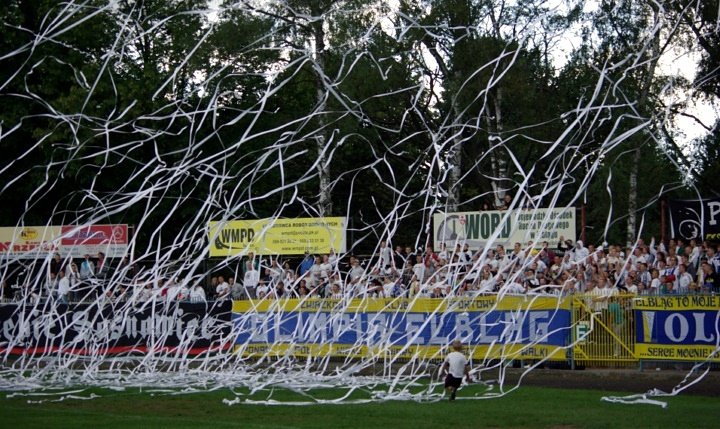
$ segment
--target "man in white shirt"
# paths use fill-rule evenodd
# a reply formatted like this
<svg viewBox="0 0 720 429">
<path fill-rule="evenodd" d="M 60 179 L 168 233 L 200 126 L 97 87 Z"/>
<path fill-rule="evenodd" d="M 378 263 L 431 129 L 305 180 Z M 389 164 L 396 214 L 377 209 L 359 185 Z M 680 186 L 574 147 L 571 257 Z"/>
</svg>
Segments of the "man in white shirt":
<svg viewBox="0 0 720 429">
<path fill-rule="evenodd" d="M 634 295 L 638 295 L 639 291 L 638 287 L 634 282 L 634 280 L 633 275 L 627 275 L 624 282 L 624 288 L 626 293 Z"/>
<path fill-rule="evenodd" d="M 348 274 L 348 279 L 347 283 L 354 284 L 358 282 L 362 277 L 365 272 L 364 268 L 360 266 L 359 260 L 355 257 L 351 257 L 351 267 Z"/>
<path fill-rule="evenodd" d="M 59 278 L 57 292 L 58 303 L 63 304 L 68 304 L 68 297 L 70 290 L 70 282 L 69 278 L 65 274 L 65 270 L 59 270 L 58 273 Z"/>
<path fill-rule="evenodd" d="M 511 264 L 515 264 L 515 266 L 519 266 L 523 265 L 524 261 L 524 254 L 522 251 L 522 247 L 520 243 L 516 242 L 513 247 L 513 251 L 506 255 L 506 261 L 507 259 L 506 265 Z"/>
<path fill-rule="evenodd" d="M 269 272 L 271 283 L 276 285 L 283 280 L 284 271 L 283 270 L 278 263 L 277 258 L 271 258 L 271 264 L 270 262 Z"/>
<path fill-rule="evenodd" d="M 592 303 L 594 312 L 601 312 L 608 309 L 608 305 L 610 296 L 618 295 L 618 290 L 615 288 L 608 287 L 607 283 L 603 278 L 588 294 L 591 298 Z"/>
<path fill-rule="evenodd" d="M 490 271 L 494 274 L 495 273 L 497 273 L 499 265 L 499 261 L 496 257 L 496 255 L 495 250 L 490 249 L 488 251 L 484 261 L 483 260 L 482 266 L 487 265 L 490 267 Z"/>
<path fill-rule="evenodd" d="M 462 342 L 455 340 L 450 347 L 454 350 L 447 355 L 442 366 L 441 373 L 445 373 L 446 375 L 444 386 L 450 393 L 450 401 L 455 401 L 456 393 L 462 382 L 464 376 L 470 384 L 469 366 L 469 362 L 462 352 Z"/>
<path fill-rule="evenodd" d="M 259 272 L 252 263 L 248 261 L 246 264 L 246 271 L 244 276 L 243 285 L 245 292 L 248 297 L 252 297 L 255 296 L 256 289 L 260 280 L 260 276 Z"/>
<path fill-rule="evenodd" d="M 424 262 L 421 256 L 416 256 L 416 262 L 413 267 L 413 273 L 416 279 L 422 284 L 424 283 L 428 274 L 426 271 L 426 267 Z"/>
<path fill-rule="evenodd" d="M 233 300 L 243 300 L 248 298 L 245 293 L 244 287 L 240 284 L 235 282 L 232 277 L 228 279 L 228 283 L 230 288 L 230 295 Z"/>
<path fill-rule="evenodd" d="M 190 291 L 189 298 L 191 303 L 206 303 L 206 295 L 204 290 L 201 284 L 197 283 Z"/>
<path fill-rule="evenodd" d="M 693 281 L 693 277 L 687 271 L 686 264 L 679 264 L 678 267 L 677 283 L 678 287 L 678 293 L 683 294 L 688 294 L 690 291 L 690 286 Z"/>
<path fill-rule="evenodd" d="M 316 287 L 323 281 L 322 274 L 322 266 L 321 268 L 322 262 L 320 256 L 316 256 L 314 264 L 310 267 L 309 271 L 310 275 L 307 279 L 308 286 L 312 289 Z"/>
<path fill-rule="evenodd" d="M 334 248 L 331 248 L 328 257 L 329 262 L 332 266 L 334 270 L 337 267 L 338 257 L 337 253 L 336 253 Z"/>
<path fill-rule="evenodd" d="M 673 283 L 673 290 L 678 290 L 678 280 L 677 282 L 678 269 L 676 263 L 677 262 L 675 257 L 667 257 L 667 265 L 662 272 L 660 270 L 660 276 L 665 276 L 666 280 L 666 283 Z"/>
<path fill-rule="evenodd" d="M 720 255 L 717 254 L 714 247 L 708 246 L 706 250 L 706 254 L 707 262 L 711 264 L 715 270 L 715 272 L 720 272 Z M 689 258 L 689 263 L 693 263 L 697 265 L 700 259 L 699 250 L 696 255 L 694 248 Z"/>
<path fill-rule="evenodd" d="M 267 297 L 269 298 L 268 295 L 270 292 L 270 288 L 265 284 L 263 283 L 258 285 L 255 289 L 256 295 L 257 300 L 261 300 Z"/>
<path fill-rule="evenodd" d="M 332 277 L 333 271 L 333 265 L 330 263 L 328 254 L 322 257 L 322 262 L 319 267 L 321 268 L 319 272 L 320 276 L 320 281 L 326 280 Z"/>
<path fill-rule="evenodd" d="M 383 268 L 386 266 L 391 265 L 392 261 L 392 252 L 391 247 L 384 240 L 380 242 L 379 249 L 378 253 L 380 261 L 380 267 Z"/>
<path fill-rule="evenodd" d="M 216 288 L 216 300 L 220 301 L 228 299 L 231 289 L 228 283 L 225 281 L 223 276 L 218 276 L 218 284 Z"/>
<path fill-rule="evenodd" d="M 392 298 L 393 296 L 393 292 L 395 288 L 395 285 L 394 280 L 387 276 L 383 278 L 382 293 L 383 297 L 388 298 Z"/>
<path fill-rule="evenodd" d="M 520 280 L 516 278 L 517 279 L 512 279 L 508 281 L 508 283 L 501 287 L 501 292 L 504 292 L 505 294 L 518 295 L 524 294 L 526 291 L 522 284 L 518 281 Z"/>
<path fill-rule="evenodd" d="M 574 262 L 578 264 L 585 264 L 585 259 L 589 256 L 589 252 L 587 248 L 585 248 L 582 241 L 578 240 L 575 247 L 573 254 L 574 258 Z"/>
</svg>

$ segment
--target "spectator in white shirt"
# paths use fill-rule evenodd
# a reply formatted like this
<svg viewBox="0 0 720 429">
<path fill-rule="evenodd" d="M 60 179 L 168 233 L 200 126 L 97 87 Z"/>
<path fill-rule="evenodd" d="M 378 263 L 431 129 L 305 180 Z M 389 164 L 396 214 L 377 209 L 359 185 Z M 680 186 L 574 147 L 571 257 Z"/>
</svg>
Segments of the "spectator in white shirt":
<svg viewBox="0 0 720 429">
<path fill-rule="evenodd" d="M 678 286 L 678 293 L 682 294 L 686 294 L 690 292 L 690 286 L 693 281 L 693 278 L 687 271 L 686 265 L 682 264 L 678 266 L 677 284 Z"/>
<path fill-rule="evenodd" d="M 191 290 L 189 296 L 190 302 L 195 303 L 206 303 L 206 294 L 204 289 L 200 283 L 196 283 L 194 287 Z"/>
<path fill-rule="evenodd" d="M 307 282 L 311 290 L 316 287 L 323 281 L 322 274 L 323 269 L 321 268 L 322 262 L 320 256 L 316 256 L 314 264 L 310 267 L 309 271 L 309 275 L 307 278 Z"/>
<path fill-rule="evenodd" d="M 283 280 L 284 270 L 280 266 L 276 258 L 271 259 L 269 270 L 269 276 L 271 280 L 272 284 L 277 284 Z"/>
<path fill-rule="evenodd" d="M 321 281 L 327 279 L 331 277 L 333 272 L 333 266 L 329 259 L 329 255 L 324 255 L 323 258 L 322 262 L 320 265 L 320 275 Z"/>
<path fill-rule="evenodd" d="M 256 289 L 260 281 L 260 273 L 252 263 L 249 260 L 246 264 L 246 271 L 243 280 L 243 285 L 245 292 L 248 297 L 256 296 Z"/>
<path fill-rule="evenodd" d="M 584 263 L 589 254 L 588 249 L 584 247 L 582 240 L 578 240 L 574 249 L 573 254 L 574 258 L 573 259 L 575 263 L 579 264 Z"/>
<path fill-rule="evenodd" d="M 216 293 L 216 299 L 220 301 L 228 299 L 231 291 L 229 284 L 225 280 L 223 276 L 218 276 L 218 284 L 215 291 Z"/>
<path fill-rule="evenodd" d="M 89 254 L 85 254 L 84 259 L 80 267 L 80 278 L 84 280 L 95 276 L 95 265 L 91 260 Z"/>
<path fill-rule="evenodd" d="M 659 294 L 661 284 L 659 270 L 655 269 L 654 268 L 651 272 L 652 279 L 651 280 L 650 286 L 648 290 L 648 294 L 655 295 Z"/>
<path fill-rule="evenodd" d="M 392 251 L 390 247 L 385 240 L 380 242 L 379 251 L 380 267 L 383 268 L 387 266 L 392 264 Z"/>
<path fill-rule="evenodd" d="M 422 256 L 416 256 L 416 262 L 413 267 L 413 272 L 414 276 L 421 284 L 425 283 L 426 279 L 430 276 L 426 269 L 426 266 L 423 260 Z"/>
<path fill-rule="evenodd" d="M 69 278 L 65 275 L 65 271 L 61 269 L 58 272 L 58 276 L 59 276 L 57 293 L 58 303 L 63 304 L 68 304 L 68 298 L 70 291 L 70 282 Z"/>
</svg>

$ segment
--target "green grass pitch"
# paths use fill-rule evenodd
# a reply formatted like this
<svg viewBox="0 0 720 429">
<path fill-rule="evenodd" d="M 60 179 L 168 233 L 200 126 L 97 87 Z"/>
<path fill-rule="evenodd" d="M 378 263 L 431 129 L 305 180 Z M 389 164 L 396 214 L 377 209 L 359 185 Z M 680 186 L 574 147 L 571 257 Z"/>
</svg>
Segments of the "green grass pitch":
<svg viewBox="0 0 720 429">
<path fill-rule="evenodd" d="M 249 428 L 253 429 L 276 428 L 477 428 L 486 427 L 509 428 L 608 428 L 717 427 L 720 420 L 720 398 L 693 396 L 667 397 L 668 407 L 616 404 L 600 401 L 608 392 L 530 387 L 522 387 L 499 399 L 466 400 L 487 391 L 483 385 L 472 385 L 461 389 L 455 402 L 444 400 L 437 402 L 391 401 L 361 404 L 296 406 L 290 405 L 227 405 L 222 399 L 234 399 L 238 396 L 228 389 L 179 395 L 153 394 L 135 389 L 120 391 L 89 389 L 78 395 L 87 396 L 94 394 L 101 397 L 89 400 L 67 399 L 57 402 L 34 402 L 45 397 L 14 396 L 4 393 L 0 399 L 0 420 L 6 428 L 108 428 Z M 280 402 L 305 401 L 307 397 L 288 390 L 274 389 L 272 399 Z M 326 389 L 310 393 L 317 398 L 331 399 L 341 394 L 340 390 Z M 267 399 L 269 391 L 239 396 L 257 400 Z M 370 398 L 368 392 L 355 392 L 354 398 Z"/>
</svg>

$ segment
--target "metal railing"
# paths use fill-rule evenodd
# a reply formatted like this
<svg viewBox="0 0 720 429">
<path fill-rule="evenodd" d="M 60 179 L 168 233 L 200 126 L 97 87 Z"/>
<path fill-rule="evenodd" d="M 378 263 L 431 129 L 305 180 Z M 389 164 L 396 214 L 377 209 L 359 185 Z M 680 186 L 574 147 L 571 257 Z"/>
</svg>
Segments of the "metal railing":
<svg viewBox="0 0 720 429">
<path fill-rule="evenodd" d="M 619 295 L 608 297 L 601 301 L 597 296 L 584 295 L 575 295 L 572 302 L 572 341 L 575 345 L 572 351 L 573 366 L 612 367 L 620 367 L 637 366 L 639 361 L 635 354 L 635 325 L 633 303 L 634 295 Z"/>
</svg>

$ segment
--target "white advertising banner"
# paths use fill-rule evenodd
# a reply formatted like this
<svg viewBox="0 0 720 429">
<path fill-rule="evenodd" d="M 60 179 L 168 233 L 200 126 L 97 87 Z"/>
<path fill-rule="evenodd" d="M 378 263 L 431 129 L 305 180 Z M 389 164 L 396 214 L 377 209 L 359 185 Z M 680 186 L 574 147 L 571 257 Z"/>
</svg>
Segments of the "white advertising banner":
<svg viewBox="0 0 720 429">
<path fill-rule="evenodd" d="M 530 241 L 537 242 L 548 241 L 553 247 L 561 237 L 567 240 L 576 240 L 576 219 L 574 207 L 560 207 L 552 209 L 523 209 L 508 211 L 487 211 L 444 213 L 436 213 L 433 217 L 433 242 L 435 251 L 440 250 L 441 244 L 445 243 L 448 249 L 454 248 L 456 244 L 468 244 L 470 250 L 478 250 L 484 248 L 486 244 L 491 242 L 493 246 L 500 244 L 507 247 L 519 243 L 525 245 Z"/>
</svg>

